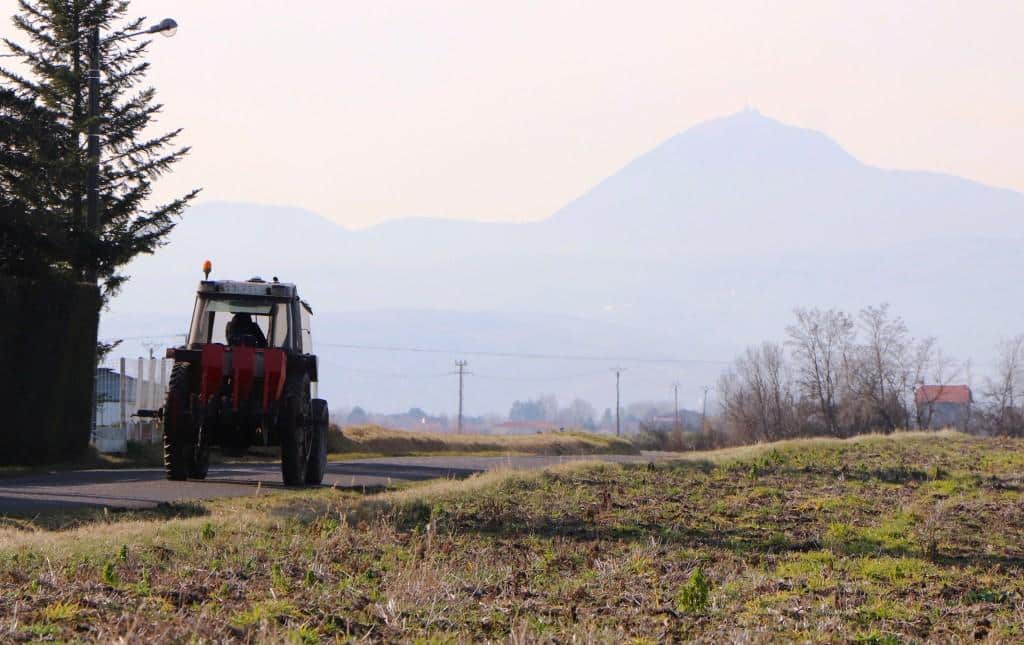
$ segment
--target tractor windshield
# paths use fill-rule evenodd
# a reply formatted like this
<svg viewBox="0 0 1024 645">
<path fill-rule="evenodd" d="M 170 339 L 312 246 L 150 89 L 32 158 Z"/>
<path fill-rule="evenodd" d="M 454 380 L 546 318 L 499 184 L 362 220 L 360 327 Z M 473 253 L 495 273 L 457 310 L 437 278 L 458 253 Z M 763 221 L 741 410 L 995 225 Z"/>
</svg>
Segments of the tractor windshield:
<svg viewBox="0 0 1024 645">
<path fill-rule="evenodd" d="M 289 343 L 289 308 L 287 303 L 262 301 L 249 298 L 212 298 L 200 297 L 197 301 L 189 337 L 189 345 L 213 343 L 259 347 L 287 347 Z"/>
</svg>

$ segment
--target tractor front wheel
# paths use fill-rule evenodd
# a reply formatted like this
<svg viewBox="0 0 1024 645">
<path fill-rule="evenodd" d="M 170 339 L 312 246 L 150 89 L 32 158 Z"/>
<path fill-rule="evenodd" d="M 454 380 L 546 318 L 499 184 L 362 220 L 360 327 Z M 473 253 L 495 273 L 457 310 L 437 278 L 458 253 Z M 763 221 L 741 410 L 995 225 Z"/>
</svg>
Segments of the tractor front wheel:
<svg viewBox="0 0 1024 645">
<path fill-rule="evenodd" d="M 172 480 L 186 480 L 191 471 L 194 454 L 194 425 L 191 407 L 191 396 L 189 378 L 189 365 L 185 363 L 176 363 L 172 369 L 166 403 L 164 411 L 163 428 L 164 463 L 167 479 Z"/>
</svg>

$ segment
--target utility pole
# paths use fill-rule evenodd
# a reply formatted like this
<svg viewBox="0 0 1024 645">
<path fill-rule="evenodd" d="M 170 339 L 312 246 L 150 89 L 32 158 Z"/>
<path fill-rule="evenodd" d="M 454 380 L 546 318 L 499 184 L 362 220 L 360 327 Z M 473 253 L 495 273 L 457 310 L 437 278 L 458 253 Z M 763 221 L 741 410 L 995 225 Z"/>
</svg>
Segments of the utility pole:
<svg viewBox="0 0 1024 645">
<path fill-rule="evenodd" d="M 625 371 L 625 368 L 615 367 L 610 370 L 615 373 L 616 379 L 616 437 L 621 436 L 620 409 L 621 408 L 620 401 L 620 384 L 621 372 Z"/>
<path fill-rule="evenodd" d="M 702 405 L 701 426 L 701 430 L 702 432 L 706 431 L 706 418 L 707 398 L 709 390 L 709 386 L 703 386 L 703 401 Z"/>
<path fill-rule="evenodd" d="M 140 344 L 148 351 L 150 361 L 155 358 L 155 354 L 154 350 L 159 347 L 163 346 L 165 343 L 161 342 L 151 341 L 145 341 Z"/>
<path fill-rule="evenodd" d="M 101 151 L 99 130 L 101 57 L 100 27 L 95 24 L 89 31 L 87 38 L 88 60 L 87 139 L 86 198 L 86 229 L 88 234 L 100 238 L 102 227 L 99 211 L 99 171 Z M 91 435 L 95 438 L 97 423 L 98 386 L 96 372 L 99 365 L 95 352 L 98 342 L 98 335 L 91 339 L 93 357 L 92 364 L 93 393 L 90 426 Z M 106 42 L 130 38 L 145 34 L 161 33 L 169 37 L 176 32 L 177 24 L 173 19 L 167 18 L 145 30 L 110 38 Z M 85 281 L 98 287 L 99 258 L 91 254 L 86 258 Z M 74 64 L 76 75 L 76 94 L 73 109 L 76 122 L 80 114 L 79 89 L 77 77 L 80 39 L 76 39 L 73 44 Z M 77 216 L 82 212 L 77 194 L 72 212 Z"/>
<path fill-rule="evenodd" d="M 100 153 L 99 124 L 100 62 L 100 33 L 98 25 L 91 29 L 89 37 L 88 103 L 87 154 L 88 162 L 86 182 L 87 220 L 87 228 L 90 234 L 99 237 L 101 228 L 99 217 L 99 191 L 98 180 Z M 94 284 L 97 278 L 98 268 L 96 258 L 90 256 L 87 271 L 87 280 Z"/>
<path fill-rule="evenodd" d="M 679 431 L 679 406 L 678 402 L 679 382 L 673 383 L 674 395 L 674 430 Z"/>
<path fill-rule="evenodd" d="M 87 170 L 86 181 L 86 200 L 87 204 L 86 221 L 87 235 L 94 235 L 98 241 L 100 234 L 98 207 L 98 177 L 100 152 L 98 114 L 99 110 L 100 42 L 99 26 L 94 26 L 90 31 L 88 42 L 88 57 L 89 61 L 88 80 Z M 91 338 L 93 349 L 92 373 L 93 383 L 92 412 L 90 420 L 90 429 L 91 439 L 95 441 L 97 428 L 98 388 L 96 373 L 99 366 L 96 351 L 99 336 Z M 85 280 L 92 285 L 97 285 L 98 269 L 98 260 L 93 254 L 86 259 L 87 264 Z"/>
<path fill-rule="evenodd" d="M 458 369 L 459 383 L 458 417 L 457 424 L 457 434 L 462 434 L 463 426 L 463 389 L 464 375 L 469 373 L 465 371 L 465 367 L 469 364 L 464 360 L 457 360 L 455 363 Z"/>
</svg>

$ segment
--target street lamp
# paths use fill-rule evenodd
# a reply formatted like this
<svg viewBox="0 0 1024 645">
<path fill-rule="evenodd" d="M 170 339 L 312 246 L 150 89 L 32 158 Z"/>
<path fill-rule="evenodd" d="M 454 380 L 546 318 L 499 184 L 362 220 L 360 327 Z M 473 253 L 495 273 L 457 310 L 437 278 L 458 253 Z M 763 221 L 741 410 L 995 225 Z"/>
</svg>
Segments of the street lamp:
<svg viewBox="0 0 1024 645">
<path fill-rule="evenodd" d="M 99 236 L 100 229 L 99 216 L 99 184 L 98 179 L 100 159 L 99 125 L 98 121 L 100 84 L 100 32 L 98 26 L 94 26 L 89 33 L 89 64 L 87 150 L 88 162 L 86 188 L 87 216 L 87 229 Z M 169 37 L 175 34 L 178 26 L 175 20 L 167 18 L 147 29 L 136 32 L 128 33 L 109 39 L 108 43 L 128 39 L 138 36 L 159 33 Z M 86 279 L 93 285 L 97 284 L 98 272 L 98 258 L 90 257 Z M 92 407 L 91 432 L 94 437 L 96 430 L 95 379 L 94 382 L 94 403 Z M 95 375 L 96 365 L 94 360 L 93 372 Z M 94 346 L 98 339 L 94 339 Z"/>
<path fill-rule="evenodd" d="M 177 25 L 176 21 L 170 18 L 164 18 L 161 22 L 154 25 L 149 28 L 145 33 L 160 33 L 166 37 L 171 37 L 176 33 L 178 25 Z"/>
</svg>

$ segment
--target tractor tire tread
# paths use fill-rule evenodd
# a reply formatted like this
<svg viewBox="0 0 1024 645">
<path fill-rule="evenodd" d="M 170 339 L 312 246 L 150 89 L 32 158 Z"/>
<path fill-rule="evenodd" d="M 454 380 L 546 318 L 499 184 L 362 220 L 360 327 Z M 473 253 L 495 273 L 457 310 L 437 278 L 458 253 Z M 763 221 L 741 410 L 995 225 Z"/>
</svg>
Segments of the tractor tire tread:
<svg viewBox="0 0 1024 645">
<path fill-rule="evenodd" d="M 168 480 L 182 481 L 186 480 L 191 469 L 192 455 L 191 445 L 192 435 L 191 429 L 187 427 L 184 409 L 188 404 L 189 392 L 189 364 L 176 362 L 172 369 L 164 412 L 163 453 L 165 472 Z"/>
</svg>

